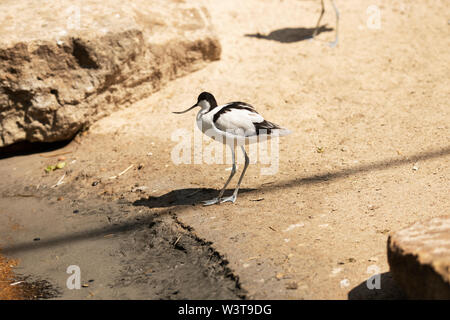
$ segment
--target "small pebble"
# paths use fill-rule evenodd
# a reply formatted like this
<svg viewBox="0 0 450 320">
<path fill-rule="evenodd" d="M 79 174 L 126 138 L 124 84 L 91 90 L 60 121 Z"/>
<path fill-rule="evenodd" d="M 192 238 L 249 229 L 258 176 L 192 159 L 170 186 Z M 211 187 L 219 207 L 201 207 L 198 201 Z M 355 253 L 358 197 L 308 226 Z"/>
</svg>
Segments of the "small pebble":
<svg viewBox="0 0 450 320">
<path fill-rule="evenodd" d="M 334 275 L 338 274 L 339 273 L 344 269 L 342 268 L 333 268 L 332 272 L 330 272 Z"/>
<path fill-rule="evenodd" d="M 348 279 L 344 279 L 340 281 L 340 284 L 341 288 L 348 287 L 350 285 L 350 281 Z"/>
<path fill-rule="evenodd" d="M 94 181 L 92 184 L 92 186 L 97 186 L 99 182 L 98 181 Z"/>
<path fill-rule="evenodd" d="M 291 282 L 286 285 L 286 289 L 293 290 L 299 289 L 298 288 L 298 284 L 295 282 Z"/>
<path fill-rule="evenodd" d="M 40 238 L 34 238 L 33 241 L 40 241 Z"/>
<path fill-rule="evenodd" d="M 78 211 L 80 210 L 77 209 L 73 210 L 74 215 L 75 214 L 78 214 L 80 212 Z"/>
<path fill-rule="evenodd" d="M 279 273 L 276 275 L 276 279 L 280 280 L 283 279 L 284 275 L 283 273 Z"/>
</svg>

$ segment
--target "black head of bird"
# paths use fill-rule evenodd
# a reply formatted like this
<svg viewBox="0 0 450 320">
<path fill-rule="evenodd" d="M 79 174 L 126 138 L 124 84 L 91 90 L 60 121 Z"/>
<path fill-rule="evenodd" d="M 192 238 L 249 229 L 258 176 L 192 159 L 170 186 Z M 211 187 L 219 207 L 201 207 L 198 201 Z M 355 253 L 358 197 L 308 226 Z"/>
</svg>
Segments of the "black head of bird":
<svg viewBox="0 0 450 320">
<path fill-rule="evenodd" d="M 211 93 L 207 92 L 202 92 L 198 97 L 196 104 L 195 104 L 191 107 L 183 111 L 178 112 L 174 112 L 172 113 L 179 114 L 185 113 L 195 108 L 196 107 L 201 107 L 202 109 L 207 111 L 217 107 L 217 103 L 215 98 Z"/>
</svg>

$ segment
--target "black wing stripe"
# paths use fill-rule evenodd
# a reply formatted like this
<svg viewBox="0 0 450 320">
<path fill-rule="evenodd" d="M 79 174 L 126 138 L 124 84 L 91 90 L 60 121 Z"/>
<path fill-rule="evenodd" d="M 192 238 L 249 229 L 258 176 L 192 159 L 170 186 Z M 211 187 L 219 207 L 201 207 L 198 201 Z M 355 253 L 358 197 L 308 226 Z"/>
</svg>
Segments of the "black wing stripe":
<svg viewBox="0 0 450 320">
<path fill-rule="evenodd" d="M 261 133 L 265 133 L 269 134 L 271 133 L 273 129 L 280 129 L 282 128 L 273 123 L 266 120 L 263 121 L 258 123 L 253 123 L 255 127 L 256 131 L 257 136 L 258 135 Z M 265 130 L 261 132 L 260 131 L 260 130 Z"/>
<path fill-rule="evenodd" d="M 257 113 L 255 109 L 250 105 L 246 103 L 240 102 L 234 102 L 224 107 L 216 113 L 214 114 L 213 118 L 213 122 L 216 123 L 216 122 L 221 115 L 234 109 L 243 110 L 247 110 L 252 112 Z"/>
</svg>

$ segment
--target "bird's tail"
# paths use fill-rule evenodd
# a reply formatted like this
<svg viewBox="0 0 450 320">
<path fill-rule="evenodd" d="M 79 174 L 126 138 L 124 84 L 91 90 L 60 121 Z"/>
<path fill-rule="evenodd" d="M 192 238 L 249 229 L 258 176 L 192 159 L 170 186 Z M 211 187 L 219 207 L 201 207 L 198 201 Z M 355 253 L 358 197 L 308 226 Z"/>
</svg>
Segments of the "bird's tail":
<svg viewBox="0 0 450 320">
<path fill-rule="evenodd" d="M 292 133 L 292 131 L 288 129 L 284 128 L 278 128 L 280 129 L 276 130 L 278 134 L 279 137 L 280 135 L 280 137 L 288 135 Z"/>
<path fill-rule="evenodd" d="M 265 133 L 270 135 L 274 135 L 275 134 L 279 136 L 285 136 L 291 133 L 291 131 L 287 129 L 283 128 L 276 124 L 266 120 L 263 121 L 259 123 L 254 123 L 255 127 L 257 131 L 257 134 Z"/>
</svg>

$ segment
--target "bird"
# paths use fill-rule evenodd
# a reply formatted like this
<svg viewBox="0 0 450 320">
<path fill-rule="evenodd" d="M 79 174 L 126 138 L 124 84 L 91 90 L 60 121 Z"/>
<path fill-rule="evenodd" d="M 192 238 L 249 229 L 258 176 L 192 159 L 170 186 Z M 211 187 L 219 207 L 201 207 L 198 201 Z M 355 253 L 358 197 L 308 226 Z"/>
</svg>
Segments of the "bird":
<svg viewBox="0 0 450 320">
<path fill-rule="evenodd" d="M 338 9 L 334 2 L 334 0 L 330 0 L 331 3 L 334 9 L 336 16 L 336 32 L 335 39 L 334 41 L 329 43 L 330 47 L 336 47 L 338 44 L 338 38 L 339 34 L 338 30 L 339 24 L 339 20 L 340 14 Z M 324 0 L 321 0 L 322 9 L 314 31 L 312 37 L 313 40 L 316 36 L 318 32 L 321 20 L 324 14 L 325 10 L 324 4 Z"/>
<path fill-rule="evenodd" d="M 179 114 L 183 114 L 197 107 L 201 107 L 196 117 L 196 122 L 198 127 L 203 133 L 217 141 L 222 142 L 230 147 L 233 162 L 230 175 L 224 186 L 220 191 L 218 197 L 203 202 L 204 206 L 229 202 L 235 203 L 242 180 L 249 164 L 249 159 L 244 146 L 247 144 L 256 142 L 263 137 L 269 139 L 274 136 L 284 136 L 290 134 L 291 131 L 265 119 L 257 112 L 253 106 L 247 103 L 238 101 L 229 103 L 222 105 L 218 105 L 214 96 L 208 92 L 202 92 L 198 97 L 196 103 L 191 107 L 183 111 L 172 113 Z M 232 195 L 228 197 L 223 197 L 226 188 L 236 172 L 236 147 L 240 147 L 244 155 L 245 161 L 244 167 L 235 189 Z"/>
</svg>

